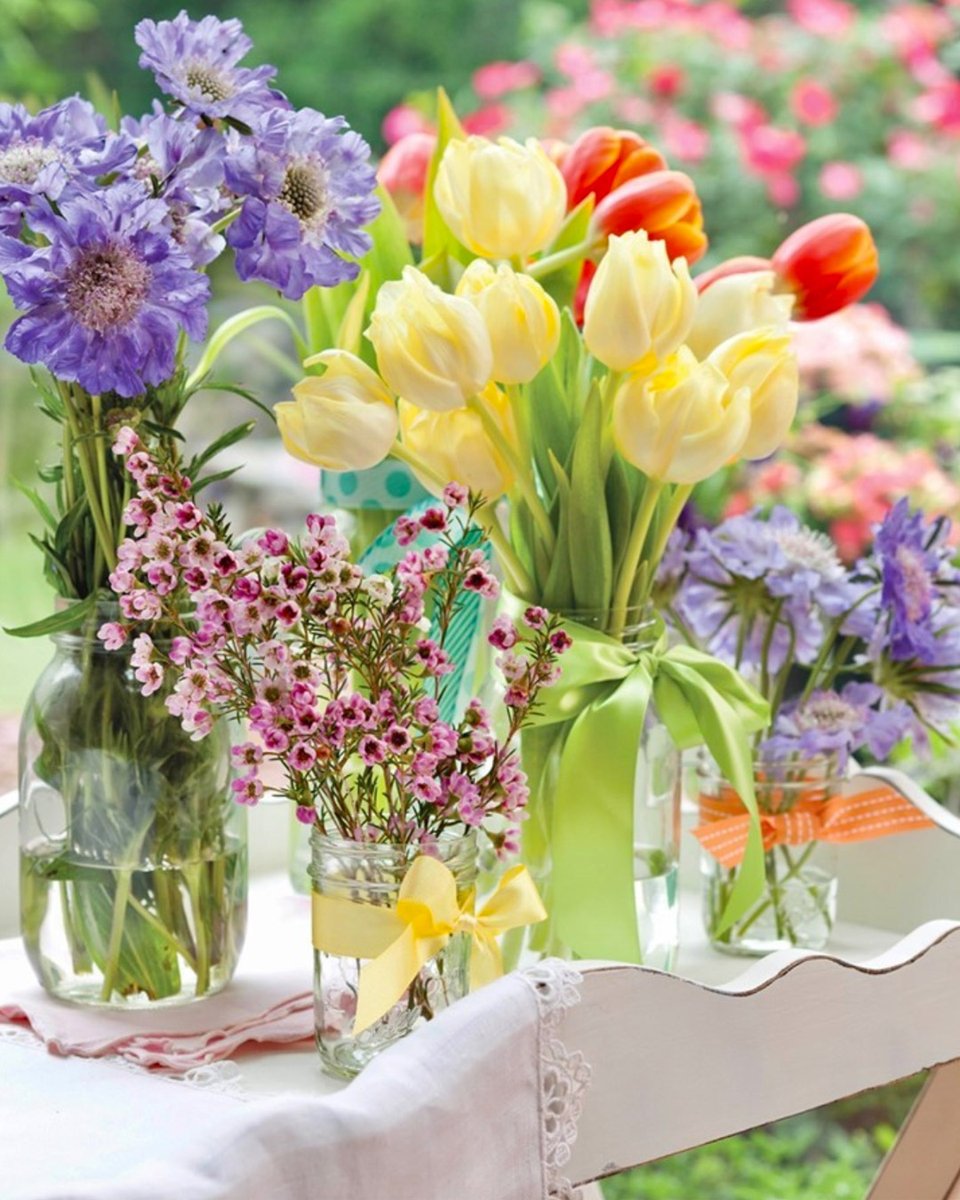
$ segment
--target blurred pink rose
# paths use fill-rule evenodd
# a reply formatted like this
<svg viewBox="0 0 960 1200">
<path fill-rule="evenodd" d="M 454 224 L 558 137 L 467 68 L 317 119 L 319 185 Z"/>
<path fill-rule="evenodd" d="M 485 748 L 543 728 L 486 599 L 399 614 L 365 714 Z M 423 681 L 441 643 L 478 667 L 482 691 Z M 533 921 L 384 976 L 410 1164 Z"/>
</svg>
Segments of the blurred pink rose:
<svg viewBox="0 0 960 1200">
<path fill-rule="evenodd" d="M 908 63 L 934 53 L 938 46 L 953 34 L 953 22 L 949 15 L 935 4 L 900 4 L 890 9 L 880 20 L 881 31 L 903 60 Z"/>
<path fill-rule="evenodd" d="M 742 131 L 758 127 L 767 120 L 766 110 L 756 100 L 735 92 L 718 92 L 711 99 L 712 114 L 718 119 L 725 122 Z"/>
<path fill-rule="evenodd" d="M 671 115 L 661 126 L 662 143 L 668 159 L 678 159 L 684 162 L 695 164 L 701 162 L 709 152 L 710 144 L 710 134 L 705 127 L 694 121 Z"/>
<path fill-rule="evenodd" d="M 531 87 L 541 80 L 541 72 L 536 64 L 527 60 L 513 62 L 501 61 L 492 62 L 477 69 L 472 76 L 473 87 L 479 98 L 486 101 L 495 100 L 509 93 Z"/>
<path fill-rule="evenodd" d="M 806 141 L 799 132 L 765 124 L 741 129 L 741 151 L 746 165 L 754 172 L 760 174 L 780 174 L 792 171 L 802 160 L 806 152 Z"/>
<path fill-rule="evenodd" d="M 403 138 L 414 133 L 434 133 L 434 128 L 431 122 L 418 110 L 408 104 L 400 104 L 391 109 L 385 116 L 381 126 L 382 135 L 387 144 L 391 146 Z"/>
<path fill-rule="evenodd" d="M 562 137 L 569 133 L 571 124 L 585 106 L 583 98 L 571 87 L 550 89 L 545 96 L 547 110 L 549 115 L 548 132 L 549 136 Z"/>
<path fill-rule="evenodd" d="M 856 19 L 856 9 L 844 0 L 788 0 L 787 11 L 796 23 L 809 32 L 826 37 L 839 37 L 847 32 Z"/>
<path fill-rule="evenodd" d="M 796 119 L 814 127 L 828 125 L 834 121 L 838 112 L 838 105 L 831 91 L 817 80 L 806 78 L 798 81 L 791 92 L 790 101 L 792 110 Z"/>
<path fill-rule="evenodd" d="M 682 68 L 674 64 L 663 64 L 653 68 L 647 76 L 647 87 L 654 96 L 661 99 L 672 99 L 682 92 L 686 86 L 686 76 Z"/>
<path fill-rule="evenodd" d="M 615 97 L 612 102 L 613 111 L 618 118 L 629 125 L 639 126 L 651 122 L 654 114 L 653 107 L 649 101 L 643 97 L 632 95 Z"/>
<path fill-rule="evenodd" d="M 864 181 L 862 173 L 858 167 L 842 160 L 825 163 L 819 174 L 819 186 L 822 193 L 828 200 L 845 201 L 853 199 L 863 191 Z"/>
<path fill-rule="evenodd" d="M 607 71 L 598 68 L 581 72 L 572 79 L 572 87 L 585 103 L 592 103 L 606 98 L 614 91 L 615 82 L 613 76 Z"/>
<path fill-rule="evenodd" d="M 597 65 L 595 53 L 587 47 L 572 42 L 561 44 L 554 53 L 554 63 L 558 71 L 572 78 L 595 69 Z"/>
<path fill-rule="evenodd" d="M 513 113 L 507 106 L 500 104 L 489 104 L 462 118 L 462 124 L 465 131 L 470 134 L 488 137 L 496 136 L 509 128 L 513 121 Z"/>
<path fill-rule="evenodd" d="M 852 304 L 837 313 L 815 321 L 795 324 L 793 331 L 793 344 L 800 370 L 802 388 L 809 396 L 825 391 L 849 403 L 889 402 L 900 383 L 919 377 L 920 369 L 912 353 L 909 334 L 893 321 L 884 306 L 872 304 Z"/>
<path fill-rule="evenodd" d="M 932 164 L 934 157 L 931 147 L 922 136 L 911 130 L 901 129 L 889 134 L 887 146 L 887 156 L 891 164 L 906 170 L 924 170 Z"/>
<path fill-rule="evenodd" d="M 918 119 L 934 126 L 941 132 L 951 135 L 960 135 L 960 80 L 952 79 L 928 90 L 913 101 L 912 112 Z"/>
<path fill-rule="evenodd" d="M 773 173 L 765 175 L 764 180 L 767 193 L 772 203 L 782 208 L 792 207 L 798 199 L 800 194 L 800 185 L 794 176 L 788 173 Z"/>
</svg>

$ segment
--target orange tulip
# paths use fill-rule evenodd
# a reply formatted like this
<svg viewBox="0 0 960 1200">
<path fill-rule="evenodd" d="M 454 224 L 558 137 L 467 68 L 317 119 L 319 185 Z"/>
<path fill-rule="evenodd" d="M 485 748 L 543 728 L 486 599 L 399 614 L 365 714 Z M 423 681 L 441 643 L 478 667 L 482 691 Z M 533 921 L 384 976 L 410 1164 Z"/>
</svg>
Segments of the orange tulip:
<svg viewBox="0 0 960 1200">
<path fill-rule="evenodd" d="M 424 191 L 430 163 L 436 146 L 436 137 L 430 133 L 415 132 L 407 135 L 394 144 L 381 161 L 377 173 L 379 182 L 391 196 L 404 223 L 408 240 L 419 245 L 423 237 Z"/>
<path fill-rule="evenodd" d="M 683 256 L 690 265 L 705 254 L 708 242 L 703 230 L 702 209 L 692 180 L 685 173 L 668 170 L 657 170 L 624 183 L 600 202 L 592 217 L 591 230 L 596 237 L 603 238 L 635 230 L 645 230 L 651 239 L 664 241 L 671 259 Z"/>
<path fill-rule="evenodd" d="M 567 186 L 568 198 L 568 209 L 572 210 L 590 193 L 598 203 L 628 180 L 656 171 L 666 169 L 667 164 L 658 151 L 641 137 L 631 131 L 617 130 L 607 126 L 598 126 L 585 131 L 568 149 L 559 163 Z"/>
<path fill-rule="evenodd" d="M 795 319 L 815 320 L 837 311 L 857 301 L 869 290 L 878 275 L 878 253 L 869 228 L 859 217 L 844 213 L 834 213 L 807 223 L 788 237 L 773 255 L 772 265 L 782 284 L 796 295 Z"/>
<path fill-rule="evenodd" d="M 725 261 L 710 270 L 702 273 L 694 278 L 698 292 L 702 293 L 709 287 L 720 279 L 735 275 L 767 270 L 771 270 L 771 260 L 755 256 L 749 256 L 745 255 L 732 258 Z"/>
</svg>

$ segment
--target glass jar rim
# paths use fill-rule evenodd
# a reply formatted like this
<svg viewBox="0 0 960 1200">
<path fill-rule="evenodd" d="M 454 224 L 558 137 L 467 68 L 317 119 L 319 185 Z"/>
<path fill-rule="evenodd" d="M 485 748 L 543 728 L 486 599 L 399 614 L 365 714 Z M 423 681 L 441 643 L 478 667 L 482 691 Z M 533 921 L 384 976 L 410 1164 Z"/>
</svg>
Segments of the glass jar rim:
<svg viewBox="0 0 960 1200">
<path fill-rule="evenodd" d="M 788 788 L 805 786 L 812 782 L 821 784 L 838 783 L 846 777 L 847 772 L 840 767 L 838 755 L 834 752 L 765 759 L 761 757 L 753 759 L 753 777 L 755 785 L 771 784 Z M 730 783 L 705 746 L 699 748 L 696 761 L 696 773 L 701 780 L 719 783 Z M 801 778 L 791 779 L 790 774 L 803 773 Z"/>
<path fill-rule="evenodd" d="M 315 849 L 335 851 L 342 854 L 368 855 L 379 852 L 390 852 L 408 854 L 412 858 L 427 851 L 417 842 L 387 842 L 361 841 L 323 832 L 316 826 L 312 826 L 310 833 L 311 846 Z M 463 833 L 455 833 L 451 830 L 441 832 L 436 838 L 436 842 L 452 852 L 476 848 L 477 839 L 476 830 L 471 829 Z"/>
</svg>

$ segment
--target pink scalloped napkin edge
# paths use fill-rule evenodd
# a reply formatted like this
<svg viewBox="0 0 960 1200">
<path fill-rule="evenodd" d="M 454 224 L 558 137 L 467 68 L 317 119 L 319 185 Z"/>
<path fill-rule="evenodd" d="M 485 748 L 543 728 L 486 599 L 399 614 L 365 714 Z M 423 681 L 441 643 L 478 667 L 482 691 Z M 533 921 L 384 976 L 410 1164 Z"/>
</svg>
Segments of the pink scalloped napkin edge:
<svg viewBox="0 0 960 1200">
<path fill-rule="evenodd" d="M 182 1072 L 230 1057 L 247 1044 L 289 1044 L 310 1039 L 314 1031 L 308 899 L 293 894 L 272 882 L 251 890 L 250 928 L 236 977 L 220 994 L 182 1006 L 128 1011 L 85 1007 L 54 1000 L 37 984 L 18 940 L 0 942 L 0 1021 L 28 1025 L 52 1053 L 88 1057 L 115 1055 L 142 1067 Z"/>
</svg>

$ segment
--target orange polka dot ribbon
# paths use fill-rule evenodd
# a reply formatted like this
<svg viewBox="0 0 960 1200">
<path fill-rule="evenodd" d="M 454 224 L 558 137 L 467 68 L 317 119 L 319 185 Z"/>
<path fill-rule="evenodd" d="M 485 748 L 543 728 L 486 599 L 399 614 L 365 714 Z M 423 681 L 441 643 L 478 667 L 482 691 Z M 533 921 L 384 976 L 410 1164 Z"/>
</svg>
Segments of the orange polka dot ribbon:
<svg viewBox="0 0 960 1200">
<path fill-rule="evenodd" d="M 839 844 L 856 842 L 934 827 L 934 823 L 894 787 L 867 776 L 855 776 L 843 783 L 840 791 L 828 797 L 822 785 L 814 784 L 786 811 L 761 811 L 760 822 L 764 852 L 778 845 L 798 845 L 819 841 Z M 700 823 L 692 832 L 703 848 L 728 870 L 738 866 L 744 854 L 751 819 L 736 793 L 725 785 L 718 796 L 699 796 Z M 777 799 L 776 789 L 769 789 L 773 802 Z"/>
</svg>

